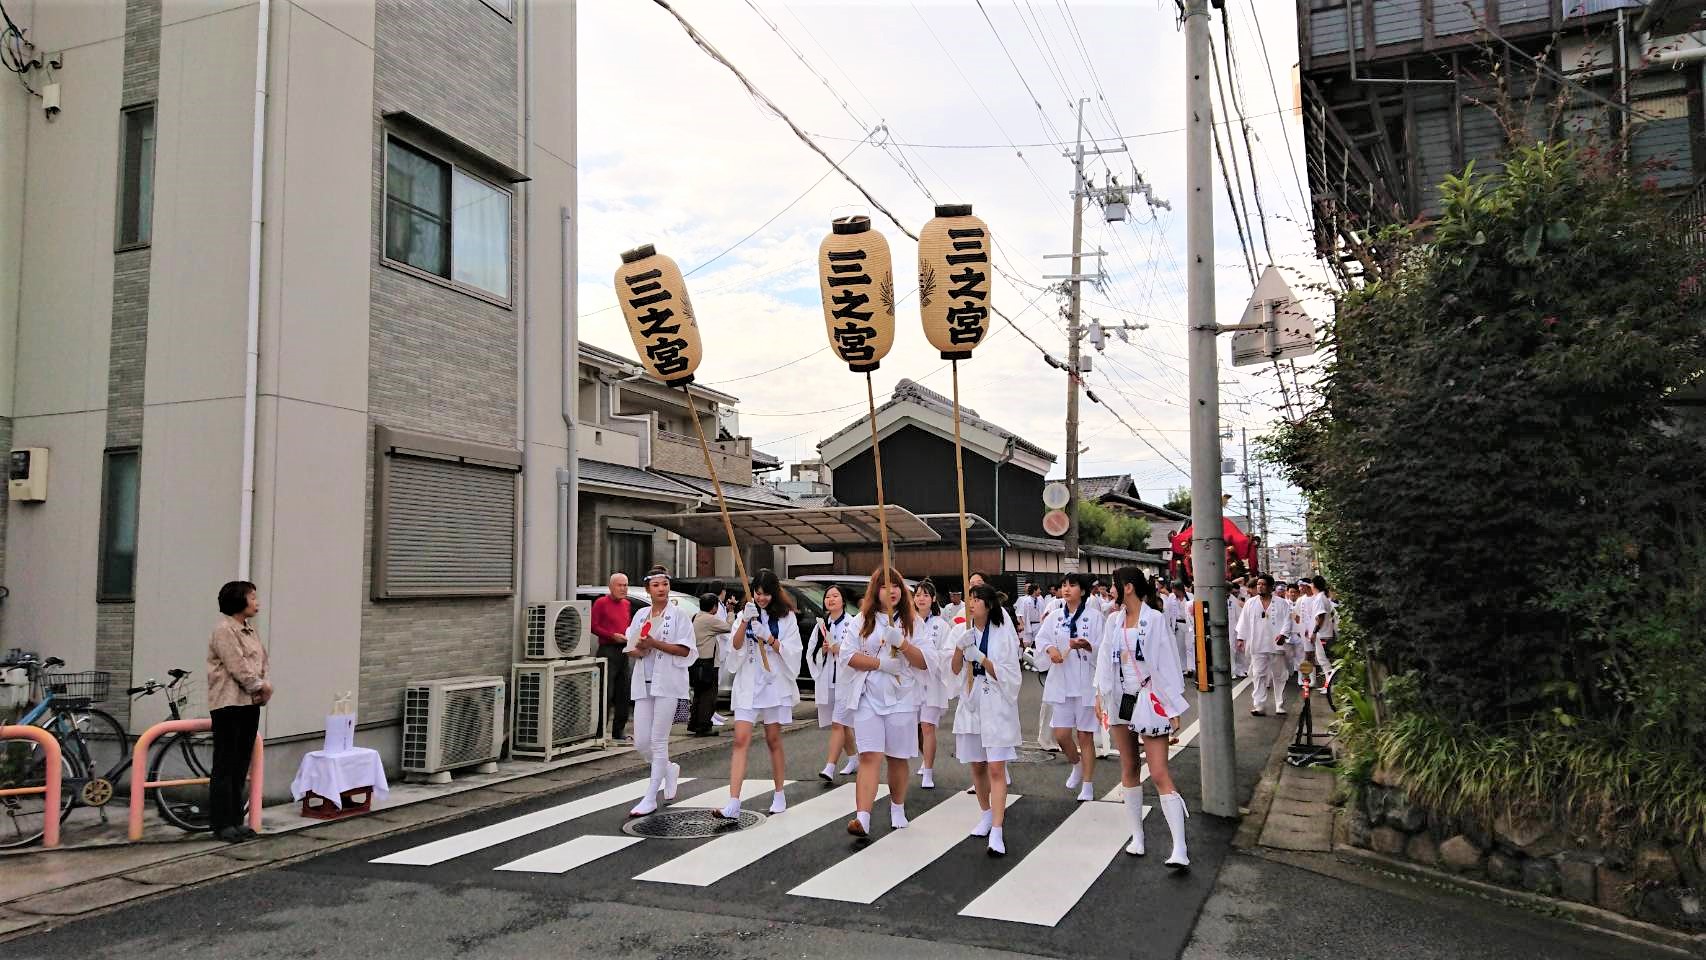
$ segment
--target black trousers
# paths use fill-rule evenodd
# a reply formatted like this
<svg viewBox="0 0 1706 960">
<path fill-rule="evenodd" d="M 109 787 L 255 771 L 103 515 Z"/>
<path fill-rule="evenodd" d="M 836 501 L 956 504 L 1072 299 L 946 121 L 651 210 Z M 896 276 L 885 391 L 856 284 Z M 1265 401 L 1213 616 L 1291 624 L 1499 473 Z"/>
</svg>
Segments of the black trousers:
<svg viewBox="0 0 1706 960">
<path fill-rule="evenodd" d="M 613 714 L 610 736 L 615 739 L 622 738 L 628 722 L 632 705 L 630 685 L 630 659 L 624 651 L 624 644 L 605 644 L 598 646 L 599 655 L 607 662 L 607 702 Z"/>
<path fill-rule="evenodd" d="M 256 705 L 222 707 L 211 711 L 214 752 L 210 777 L 210 824 L 213 830 L 242 826 L 247 775 L 257 732 L 261 707 Z"/>
<path fill-rule="evenodd" d="M 708 733 L 712 731 L 711 717 L 715 709 L 717 698 L 718 669 L 713 660 L 698 660 L 690 666 L 690 686 L 692 693 L 688 731 L 695 733 Z"/>
</svg>

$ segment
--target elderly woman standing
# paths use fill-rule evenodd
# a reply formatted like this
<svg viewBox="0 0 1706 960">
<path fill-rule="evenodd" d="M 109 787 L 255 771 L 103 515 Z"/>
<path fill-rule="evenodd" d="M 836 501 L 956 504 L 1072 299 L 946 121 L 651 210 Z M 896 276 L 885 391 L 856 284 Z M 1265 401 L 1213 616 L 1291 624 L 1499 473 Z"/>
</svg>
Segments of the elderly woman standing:
<svg viewBox="0 0 1706 960">
<path fill-rule="evenodd" d="M 210 777 L 210 825 L 215 837 L 228 843 L 252 839 L 256 833 L 243 824 L 243 801 L 247 773 L 258 729 L 260 709 L 272 699 L 273 687 L 267 678 L 268 654 L 251 622 L 259 611 L 256 585 L 245 580 L 225 583 L 217 594 L 221 618 L 212 631 L 207 658 L 207 691 L 212 725 L 214 752 Z"/>
</svg>

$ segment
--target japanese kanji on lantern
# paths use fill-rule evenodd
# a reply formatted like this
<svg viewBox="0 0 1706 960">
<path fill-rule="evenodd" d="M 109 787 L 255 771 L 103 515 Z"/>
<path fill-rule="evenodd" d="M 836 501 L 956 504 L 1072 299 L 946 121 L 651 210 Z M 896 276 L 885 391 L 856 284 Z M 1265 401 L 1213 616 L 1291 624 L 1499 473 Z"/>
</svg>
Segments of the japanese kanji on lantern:
<svg viewBox="0 0 1706 960">
<path fill-rule="evenodd" d="M 621 253 L 621 265 L 615 276 L 615 290 L 642 364 L 655 376 L 669 386 L 683 386 L 692 382 L 701 358 L 701 343 L 695 318 L 681 271 L 672 259 L 656 252 L 652 245 L 646 244 Z"/>
<path fill-rule="evenodd" d="M 973 215 L 970 204 L 936 205 L 934 218 L 921 230 L 918 246 L 919 301 L 926 337 L 946 360 L 968 359 L 989 328 L 991 280 L 991 238 L 984 222 Z"/>
<path fill-rule="evenodd" d="M 855 372 L 875 371 L 894 343 L 895 299 L 889 247 L 883 235 L 872 228 L 869 216 L 850 216 L 833 220 L 831 232 L 819 245 L 819 278 L 827 331 L 832 349 Z"/>
</svg>

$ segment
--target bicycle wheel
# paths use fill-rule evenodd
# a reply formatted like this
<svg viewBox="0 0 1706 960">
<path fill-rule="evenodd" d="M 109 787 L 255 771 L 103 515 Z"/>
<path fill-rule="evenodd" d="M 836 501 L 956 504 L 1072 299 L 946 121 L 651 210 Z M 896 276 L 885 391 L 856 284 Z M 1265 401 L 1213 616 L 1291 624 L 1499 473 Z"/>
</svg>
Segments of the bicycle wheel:
<svg viewBox="0 0 1706 960">
<path fill-rule="evenodd" d="M 171 736 L 155 750 L 148 769 L 148 782 L 208 778 L 212 769 L 213 745 L 211 734 L 181 732 Z M 182 830 L 193 832 L 210 830 L 210 792 L 208 783 L 199 783 L 153 789 L 155 805 L 162 818 Z"/>
<path fill-rule="evenodd" d="M 110 781 L 115 791 L 123 792 L 124 785 L 116 782 L 120 768 L 129 756 L 130 739 L 124 729 L 112 716 L 98 709 L 82 709 L 71 712 L 76 732 L 75 738 L 83 743 L 79 759 L 91 779 L 98 778 Z"/>
<path fill-rule="evenodd" d="M 69 812 L 74 792 L 68 788 L 62 791 L 59 810 L 47 810 L 45 795 L 41 793 L 0 797 L 0 848 L 16 848 L 35 842 L 43 833 L 48 815 L 62 819 Z M 0 742 L 0 789 L 39 787 L 46 784 L 47 758 L 42 746 L 33 741 L 8 740 Z M 62 782 L 75 783 L 75 769 L 71 760 L 62 754 L 60 761 Z"/>
</svg>

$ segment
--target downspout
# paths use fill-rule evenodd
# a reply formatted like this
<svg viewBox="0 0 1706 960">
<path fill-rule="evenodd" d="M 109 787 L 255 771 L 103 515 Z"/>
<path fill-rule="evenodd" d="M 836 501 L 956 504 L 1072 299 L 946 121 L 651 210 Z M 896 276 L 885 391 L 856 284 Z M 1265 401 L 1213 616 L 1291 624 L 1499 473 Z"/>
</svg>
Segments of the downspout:
<svg viewBox="0 0 1706 960">
<path fill-rule="evenodd" d="M 251 165 L 251 193 L 247 285 L 245 371 L 243 421 L 242 471 L 237 576 L 241 580 L 252 580 L 252 566 L 258 407 L 258 376 L 263 188 L 266 111 L 269 57 L 270 0 L 259 0 L 256 33 L 256 63 Z"/>
<path fill-rule="evenodd" d="M 532 126 L 533 122 L 533 33 L 531 26 L 534 3 L 524 2 L 517 7 L 521 15 L 522 55 L 524 62 L 521 69 L 522 107 L 521 166 L 529 178 L 521 184 L 523 208 L 522 252 L 519 291 L 522 303 L 521 321 L 518 325 L 516 352 L 518 376 L 517 414 L 517 444 L 522 456 L 520 503 L 521 513 L 520 549 L 517 561 L 517 589 L 514 596 L 513 635 L 518 645 L 523 642 L 525 607 L 528 589 L 528 558 L 534 539 L 533 513 L 527 496 L 530 453 L 528 449 L 528 406 L 530 381 L 528 342 L 533 326 L 531 278 L 531 253 L 533 242 Z"/>
<path fill-rule="evenodd" d="M 1005 539 L 1001 524 L 1001 503 L 1000 488 L 1002 468 L 1013 460 L 1015 449 L 1015 437 L 1008 436 L 1006 443 L 1006 449 L 1001 459 L 997 463 L 994 486 L 994 505 L 993 512 L 995 531 Z M 1002 570 L 1006 568 L 1005 546 L 1002 551 Z"/>
<path fill-rule="evenodd" d="M 563 365 L 561 409 L 566 429 L 566 467 L 559 472 L 558 484 L 559 540 L 557 582 L 559 599 L 573 599 L 578 575 L 579 483 L 577 423 L 579 351 L 574 282 L 578 250 L 576 225 L 567 206 L 561 208 L 562 264 L 561 314 Z"/>
</svg>

